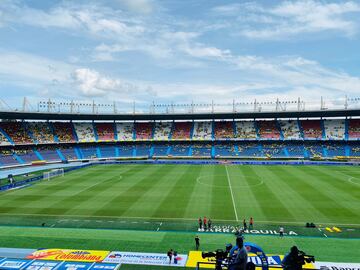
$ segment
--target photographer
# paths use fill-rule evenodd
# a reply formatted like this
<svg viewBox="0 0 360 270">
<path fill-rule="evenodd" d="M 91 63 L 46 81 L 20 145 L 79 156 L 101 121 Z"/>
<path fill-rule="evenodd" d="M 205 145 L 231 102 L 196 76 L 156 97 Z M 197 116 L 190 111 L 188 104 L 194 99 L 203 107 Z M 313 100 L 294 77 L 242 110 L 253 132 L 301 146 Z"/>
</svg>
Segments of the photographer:
<svg viewBox="0 0 360 270">
<path fill-rule="evenodd" d="M 302 269 L 302 263 L 299 259 L 299 251 L 297 247 L 298 246 L 293 246 L 292 248 L 291 246 L 290 252 L 286 255 L 282 261 L 282 265 L 284 270 L 298 270 Z"/>
</svg>

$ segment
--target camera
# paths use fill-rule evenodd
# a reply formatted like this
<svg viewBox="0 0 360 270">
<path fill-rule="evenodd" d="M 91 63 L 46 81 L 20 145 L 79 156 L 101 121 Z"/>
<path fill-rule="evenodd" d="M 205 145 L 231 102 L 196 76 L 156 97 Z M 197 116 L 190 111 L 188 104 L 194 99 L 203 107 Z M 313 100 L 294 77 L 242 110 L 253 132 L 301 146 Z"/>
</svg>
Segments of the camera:
<svg viewBox="0 0 360 270">
<path fill-rule="evenodd" d="M 229 253 L 232 248 L 232 246 L 231 244 L 227 244 L 225 250 L 221 249 L 217 249 L 216 251 L 210 252 L 202 252 L 202 258 L 209 258 L 210 263 L 211 262 L 215 262 L 215 270 L 222 270 L 222 266 L 224 265 L 228 265 L 228 262 L 230 258 L 228 256 Z"/>
<path fill-rule="evenodd" d="M 300 250 L 298 252 L 298 260 L 299 264 L 304 265 L 306 263 L 316 262 L 315 261 L 315 257 L 312 255 L 308 255 L 304 252 Z"/>
</svg>

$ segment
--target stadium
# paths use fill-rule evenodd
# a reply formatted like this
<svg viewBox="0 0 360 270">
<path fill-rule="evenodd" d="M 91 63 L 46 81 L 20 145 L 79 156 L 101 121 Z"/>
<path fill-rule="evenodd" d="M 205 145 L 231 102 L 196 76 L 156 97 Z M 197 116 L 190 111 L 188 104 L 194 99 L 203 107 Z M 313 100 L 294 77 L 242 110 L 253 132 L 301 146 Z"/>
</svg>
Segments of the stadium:
<svg viewBox="0 0 360 270">
<path fill-rule="evenodd" d="M 144 0 L 92 1 L 47 1 L 7 0 L 0 4 L 0 36 L 5 41 L 0 48 L 0 270 L 80 270 L 103 269 L 114 270 L 171 269 L 175 267 L 191 270 L 200 269 L 258 270 L 279 269 L 360 270 L 360 78 L 355 71 L 359 21 L 352 15 L 360 13 L 360 5 L 352 1 L 225 1 L 221 4 L 210 1 L 195 2 Z"/>
</svg>

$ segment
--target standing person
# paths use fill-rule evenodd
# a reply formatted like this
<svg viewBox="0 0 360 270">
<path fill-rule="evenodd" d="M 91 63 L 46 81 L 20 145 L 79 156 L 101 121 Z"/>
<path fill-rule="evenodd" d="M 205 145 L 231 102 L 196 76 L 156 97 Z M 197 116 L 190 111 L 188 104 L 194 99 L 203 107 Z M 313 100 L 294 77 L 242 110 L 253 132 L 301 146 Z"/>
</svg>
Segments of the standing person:
<svg viewBox="0 0 360 270">
<path fill-rule="evenodd" d="M 211 230 L 212 222 L 210 218 L 208 220 L 208 229 Z"/>
<path fill-rule="evenodd" d="M 196 236 L 195 239 L 196 250 L 198 250 L 200 245 L 200 240 L 199 236 Z"/>
<path fill-rule="evenodd" d="M 199 229 L 200 232 L 202 229 L 203 223 L 201 217 L 198 219 Z"/>
<path fill-rule="evenodd" d="M 177 251 L 174 251 L 173 255 L 174 257 L 174 264 L 177 264 L 178 260 L 177 255 L 178 255 Z"/>
<path fill-rule="evenodd" d="M 282 266 L 284 270 L 298 270 L 302 269 L 302 265 L 299 262 L 298 255 L 299 251 L 297 247 L 298 246 L 293 246 L 288 254 L 286 255 L 285 256 L 281 263 L 281 267 Z"/>
<path fill-rule="evenodd" d="M 169 264 L 171 264 L 171 262 L 173 254 L 173 250 L 171 248 L 167 253 L 167 255 L 169 259 Z"/>
<path fill-rule="evenodd" d="M 237 237 L 236 242 L 236 250 L 232 251 L 235 256 L 234 260 L 231 264 L 229 268 L 231 270 L 246 270 L 246 266 L 248 258 L 247 252 L 246 249 L 243 244 L 243 238 L 241 237 Z"/>
<path fill-rule="evenodd" d="M 279 230 L 279 234 L 281 238 L 284 236 L 284 227 L 280 226 Z"/>
<path fill-rule="evenodd" d="M 249 228 L 250 230 L 253 229 L 253 219 L 251 216 L 249 223 Z"/>
<path fill-rule="evenodd" d="M 204 229 L 206 232 L 207 228 L 207 220 L 206 215 L 203 220 L 204 225 Z"/>
<path fill-rule="evenodd" d="M 246 231 L 247 229 L 247 224 L 245 218 L 243 221 L 243 230 Z"/>
</svg>

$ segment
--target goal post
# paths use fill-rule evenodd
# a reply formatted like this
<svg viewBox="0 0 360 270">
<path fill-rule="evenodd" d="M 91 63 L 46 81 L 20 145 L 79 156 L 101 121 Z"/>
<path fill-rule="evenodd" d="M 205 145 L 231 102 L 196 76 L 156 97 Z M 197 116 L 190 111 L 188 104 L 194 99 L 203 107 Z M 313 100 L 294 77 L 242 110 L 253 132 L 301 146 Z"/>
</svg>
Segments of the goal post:
<svg viewBox="0 0 360 270">
<path fill-rule="evenodd" d="M 59 176 L 64 176 L 64 169 L 62 168 L 58 168 L 60 169 L 56 169 L 49 171 L 43 173 L 43 178 L 44 180 L 48 180 L 48 182 L 51 178 Z"/>
</svg>

